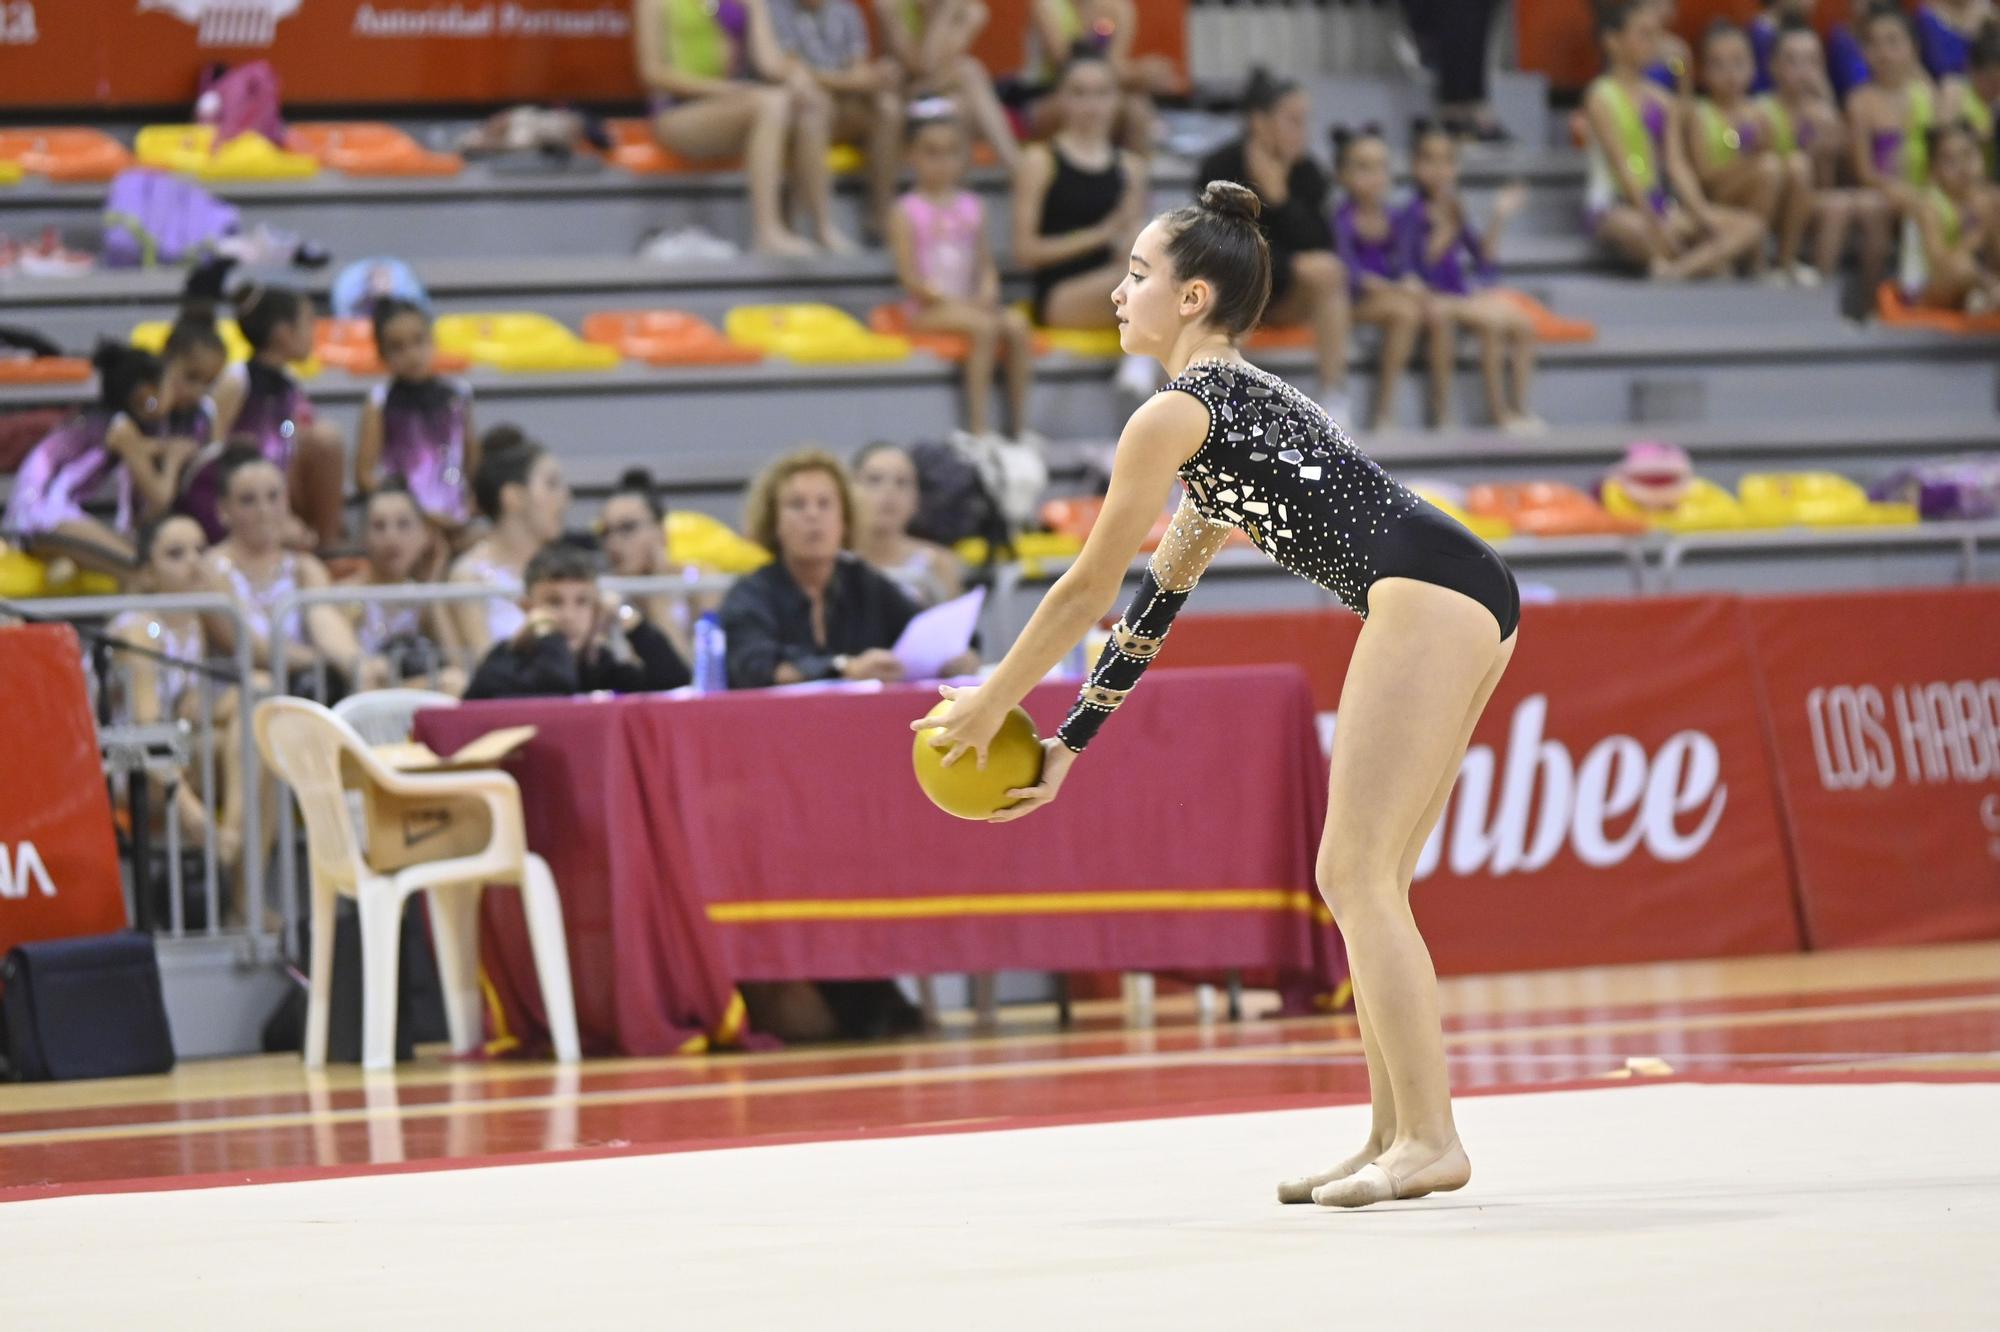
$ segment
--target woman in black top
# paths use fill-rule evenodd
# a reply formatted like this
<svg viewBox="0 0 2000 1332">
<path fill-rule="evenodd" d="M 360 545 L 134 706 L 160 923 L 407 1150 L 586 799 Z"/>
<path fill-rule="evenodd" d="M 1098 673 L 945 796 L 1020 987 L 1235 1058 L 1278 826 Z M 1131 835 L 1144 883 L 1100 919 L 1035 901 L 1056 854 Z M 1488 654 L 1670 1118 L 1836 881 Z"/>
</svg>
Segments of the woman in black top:
<svg viewBox="0 0 2000 1332">
<path fill-rule="evenodd" d="M 1246 123 L 1244 136 L 1213 151 L 1199 165 L 1196 182 L 1223 180 L 1246 186 L 1257 194 L 1263 209 L 1260 220 L 1272 257 L 1272 294 L 1263 322 L 1278 326 L 1311 324 L 1315 337 L 1318 400 L 1335 420 L 1347 421 L 1351 415 L 1347 383 L 1348 342 L 1351 323 L 1347 271 L 1335 253 L 1328 215 L 1332 181 L 1307 151 L 1310 106 L 1298 82 L 1274 78 L 1261 67 L 1253 71 L 1244 95 Z"/>
<path fill-rule="evenodd" d="M 1147 168 L 1145 160 L 1118 148 L 1112 137 L 1119 96 L 1113 70 L 1102 55 L 1080 48 L 1062 72 L 1054 96 L 1062 105 L 1062 128 L 1045 144 L 1031 145 L 1025 152 L 1012 207 L 1015 258 L 1032 271 L 1034 322 L 1045 327 L 1090 330 L 1116 327 L 1110 296 L 1122 278 L 1129 245 L 1147 218 Z M 1150 392 L 1156 383 L 1154 367 L 1141 358 L 1128 357 L 1119 382 L 1136 393 Z"/>
<path fill-rule="evenodd" d="M 1331 1169 L 1280 1185 L 1279 1200 L 1345 1207 L 1451 1191 L 1468 1183 L 1472 1169 L 1453 1120 L 1434 969 L 1407 899 L 1418 857 L 1446 802 L 1472 733 L 1516 646 L 1520 598 L 1502 559 L 1462 525 L 1394 480 L 1299 390 L 1243 361 L 1237 345 L 1264 313 L 1271 273 L 1255 195 L 1239 185 L 1211 182 L 1199 203 L 1158 217 L 1135 240 L 1128 276 L 1115 293 L 1126 351 L 1157 357 L 1172 378 L 1132 416 L 1119 440 L 1106 503 L 1078 558 L 1050 589 L 1000 664 L 975 688 L 942 690 L 952 705 L 940 718 L 914 721 L 952 761 L 980 761 L 1011 710 L 1114 604 L 1131 562 L 1178 484 L 1185 493 L 1134 595 L 1060 730 L 1046 741 L 1041 779 L 992 821 L 1018 819 L 1053 800 L 1091 738 L 1136 687 L 1198 579 L 1232 531 L 1240 530 L 1286 570 L 1331 590 L 1365 619 L 1343 682 L 1316 880 L 1346 942 L 1371 1089 L 1374 1125 L 1363 1149 Z M 1108 804 L 1094 813 L 1142 853 L 1145 810 Z M 1205 799 L 1232 780 L 1230 772 L 1190 771 L 1187 800 Z M 1188 716 L 1183 726 L 1228 727 L 1228 715 Z M 1140 761 L 1171 762 L 1169 748 Z"/>
</svg>

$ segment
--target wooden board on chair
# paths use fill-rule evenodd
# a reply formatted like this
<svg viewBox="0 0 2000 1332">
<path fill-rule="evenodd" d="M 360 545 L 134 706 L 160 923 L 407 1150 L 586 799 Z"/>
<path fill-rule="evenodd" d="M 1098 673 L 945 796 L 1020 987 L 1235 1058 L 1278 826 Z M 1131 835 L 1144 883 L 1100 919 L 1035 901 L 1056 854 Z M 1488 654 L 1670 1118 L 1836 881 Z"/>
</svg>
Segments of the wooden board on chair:
<svg viewBox="0 0 2000 1332">
<path fill-rule="evenodd" d="M 357 766 L 343 760 L 344 782 L 362 794 L 366 863 L 378 873 L 389 873 L 415 864 L 476 854 L 490 842 L 493 831 L 488 807 L 480 797 L 407 796 L 388 792 L 367 779 Z M 445 772 L 496 767 L 535 735 L 535 726 L 516 726 L 489 732 L 444 758 L 420 744 L 408 743 L 374 747 L 387 764 L 405 772 Z"/>
</svg>

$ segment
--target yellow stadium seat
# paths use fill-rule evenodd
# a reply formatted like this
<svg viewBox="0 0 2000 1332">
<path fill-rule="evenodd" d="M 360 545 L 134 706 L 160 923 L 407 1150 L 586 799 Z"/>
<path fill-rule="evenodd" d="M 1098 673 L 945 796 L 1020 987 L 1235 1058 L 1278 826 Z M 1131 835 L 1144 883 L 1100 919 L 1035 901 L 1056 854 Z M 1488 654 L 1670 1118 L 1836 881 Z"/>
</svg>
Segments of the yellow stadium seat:
<svg viewBox="0 0 2000 1332">
<path fill-rule="evenodd" d="M 155 320 L 140 323 L 133 328 L 128 340 L 133 347 L 158 354 L 163 350 L 171 328 L 171 321 Z M 217 330 L 224 343 L 226 354 L 231 363 L 250 360 L 254 353 L 234 320 L 225 318 L 217 320 Z M 297 378 L 313 378 L 322 372 L 323 364 L 315 355 L 302 362 L 293 363 L 287 368 Z"/>
<path fill-rule="evenodd" d="M 894 361 L 908 358 L 912 347 L 907 338 L 871 332 L 850 314 L 828 305 L 806 303 L 744 306 L 730 310 L 725 322 L 726 335 L 733 341 L 805 364 L 847 364 Z"/>
<path fill-rule="evenodd" d="M 1919 522 L 1916 505 L 1871 502 L 1859 483 L 1830 472 L 1753 473 L 1742 478 L 1737 490 L 1745 511 L 1760 525 L 1803 526 L 1906 525 Z"/>
<path fill-rule="evenodd" d="M 1505 540 L 1513 535 L 1513 525 L 1498 516 L 1472 514 L 1456 503 L 1430 488 L 1418 485 L 1410 487 L 1415 493 L 1465 526 L 1484 541 Z"/>
<path fill-rule="evenodd" d="M 1084 357 L 1112 358 L 1123 354 L 1119 332 L 1115 327 L 1104 329 L 1063 329 L 1033 325 L 1033 332 L 1039 348 Z M 1032 308 L 1029 302 L 1017 302 L 1014 307 L 1032 321 Z"/>
<path fill-rule="evenodd" d="M 1635 518 L 1668 531 L 1683 532 L 1718 530 L 1740 530 L 1758 526 L 1733 495 L 1713 482 L 1696 476 L 1691 481 L 1685 494 L 1673 508 L 1663 511 L 1644 507 L 1635 502 L 1618 479 L 1610 478 L 1604 483 L 1603 502 L 1606 510 L 1614 516 Z"/>
<path fill-rule="evenodd" d="M 829 147 L 826 157 L 827 167 L 830 173 L 838 175 L 854 174 L 859 172 L 865 164 L 865 156 L 859 148 L 849 144 L 838 144 Z"/>
<path fill-rule="evenodd" d="M 20 163 L 12 160 L 0 160 L 0 185 L 10 185 L 18 183 L 23 177 L 24 171 Z"/>
<path fill-rule="evenodd" d="M 47 586 L 46 567 L 43 561 L 20 551 L 0 545 L 0 599 L 27 599 L 44 595 Z"/>
<path fill-rule="evenodd" d="M 504 371 L 526 373 L 601 370 L 616 366 L 621 358 L 616 348 L 583 341 L 569 328 L 547 315 L 525 312 L 499 312 L 487 314 L 459 314 L 439 316 L 433 328 L 437 348 Z"/>
<path fill-rule="evenodd" d="M 141 165 L 190 174 L 206 181 L 275 180 L 308 178 L 320 170 L 316 157 L 287 151 L 252 130 L 239 134 L 217 149 L 210 125 L 150 125 L 140 130 L 135 141 L 136 156 Z"/>
<path fill-rule="evenodd" d="M 764 548 L 736 533 L 720 520 L 700 512 L 675 509 L 662 520 L 670 563 L 680 567 L 694 567 L 722 574 L 744 574 L 752 572 L 770 562 L 772 557 Z"/>
</svg>

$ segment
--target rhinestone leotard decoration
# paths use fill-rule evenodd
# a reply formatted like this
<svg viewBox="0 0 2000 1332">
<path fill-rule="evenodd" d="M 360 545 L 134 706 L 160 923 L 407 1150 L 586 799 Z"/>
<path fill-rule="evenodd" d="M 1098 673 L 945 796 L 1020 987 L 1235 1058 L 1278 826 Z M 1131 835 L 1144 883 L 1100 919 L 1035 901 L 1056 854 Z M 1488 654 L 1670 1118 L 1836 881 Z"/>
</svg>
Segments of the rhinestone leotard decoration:
<svg viewBox="0 0 2000 1332">
<path fill-rule="evenodd" d="M 1238 528 L 1284 569 L 1328 589 L 1359 614 L 1367 614 L 1367 589 L 1380 575 L 1371 548 L 1385 526 L 1424 507 L 1421 500 L 1357 447 L 1319 406 L 1286 381 L 1253 366 L 1231 361 L 1196 361 L 1161 391 L 1187 391 L 1208 406 L 1211 424 L 1206 440 L 1179 472 L 1190 502 L 1206 519 Z"/>
</svg>

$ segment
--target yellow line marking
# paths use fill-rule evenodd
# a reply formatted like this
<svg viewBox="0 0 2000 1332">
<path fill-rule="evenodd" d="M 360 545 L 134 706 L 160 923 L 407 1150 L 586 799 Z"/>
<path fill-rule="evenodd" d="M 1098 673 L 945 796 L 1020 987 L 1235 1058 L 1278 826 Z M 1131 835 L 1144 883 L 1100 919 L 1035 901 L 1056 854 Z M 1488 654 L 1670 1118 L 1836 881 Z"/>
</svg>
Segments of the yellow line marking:
<svg viewBox="0 0 2000 1332">
<path fill-rule="evenodd" d="M 1034 914 L 1087 914 L 1148 911 L 1281 911 L 1309 915 L 1321 902 L 1315 894 L 1300 890 L 1259 888 L 1211 890 L 1155 890 L 975 894 L 912 898 L 801 899 L 713 904 L 706 909 L 710 920 L 723 925 L 813 921 L 911 919 Z"/>
</svg>

